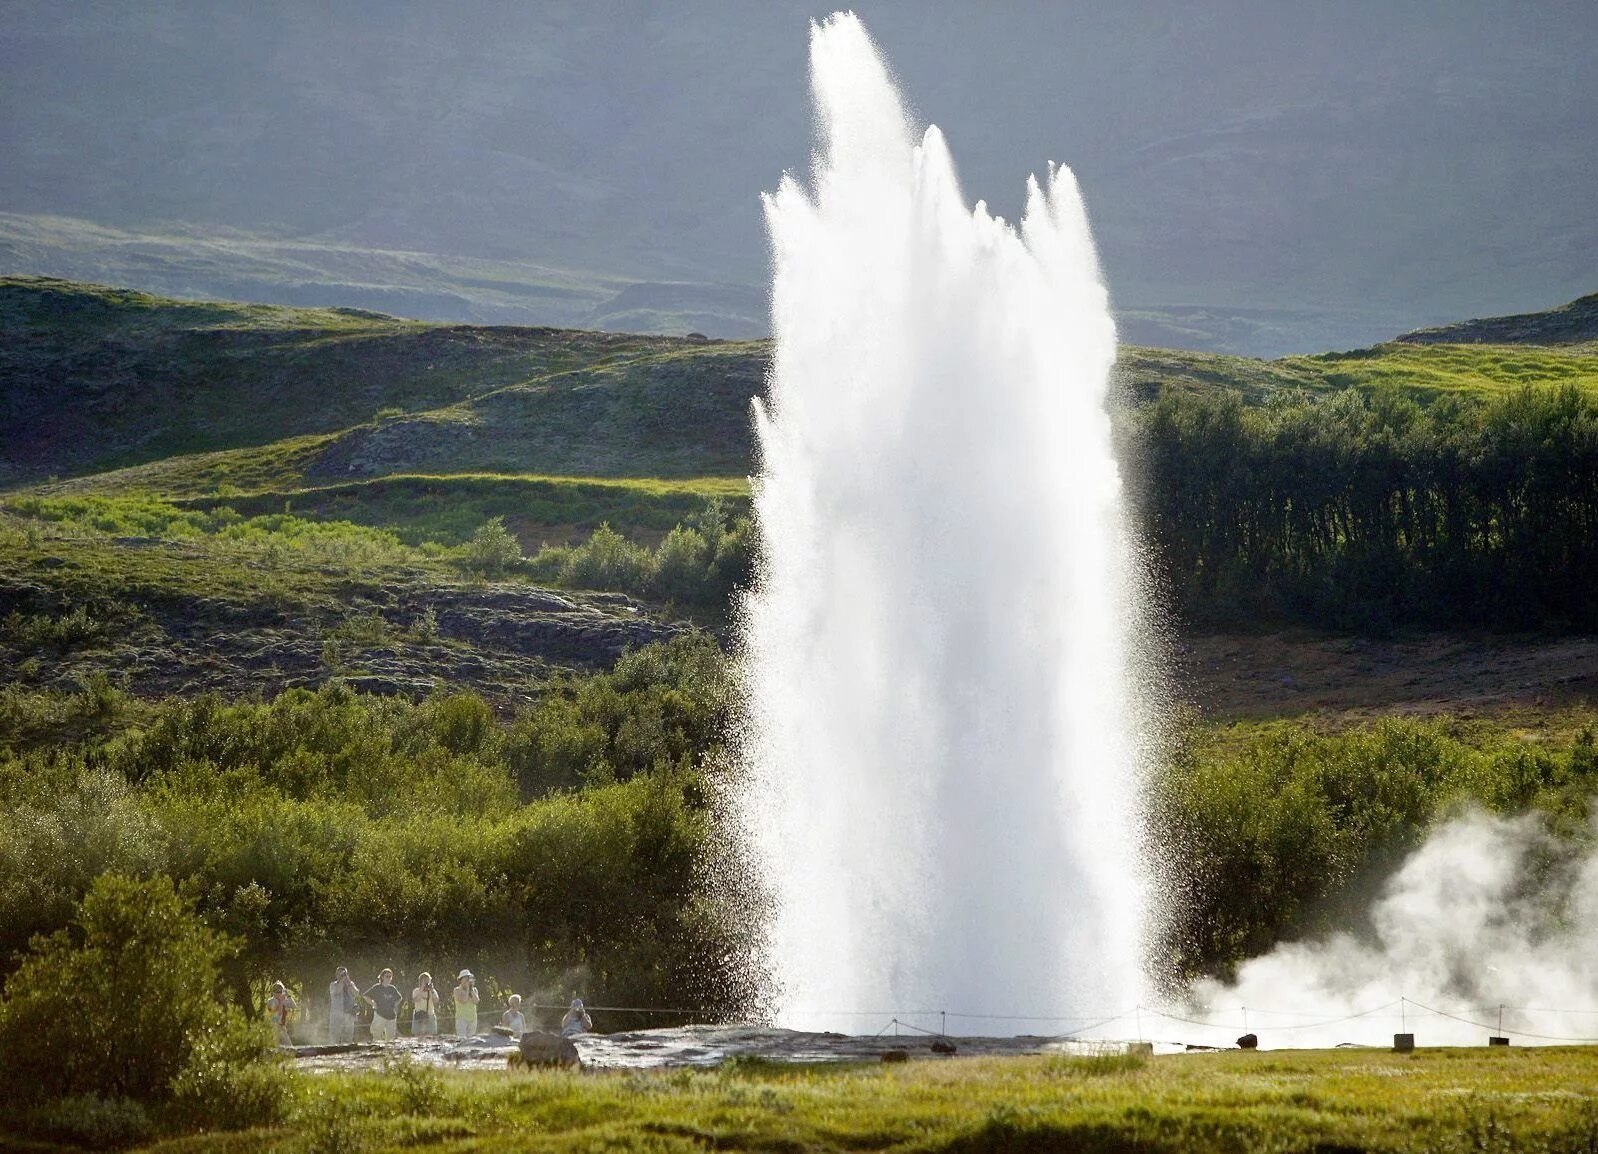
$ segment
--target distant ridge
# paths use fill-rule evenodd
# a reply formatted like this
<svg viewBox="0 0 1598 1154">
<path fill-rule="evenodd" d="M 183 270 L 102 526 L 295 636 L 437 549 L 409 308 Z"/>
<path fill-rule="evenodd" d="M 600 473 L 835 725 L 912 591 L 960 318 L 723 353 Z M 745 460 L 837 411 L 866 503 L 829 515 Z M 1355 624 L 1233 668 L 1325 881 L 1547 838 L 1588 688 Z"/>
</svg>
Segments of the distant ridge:
<svg viewBox="0 0 1598 1154">
<path fill-rule="evenodd" d="M 1410 332 L 1395 339 L 1399 342 L 1414 344 L 1462 344 L 1467 343 L 1553 345 L 1577 344 L 1598 341 L 1598 292 L 1577 299 L 1563 306 L 1539 312 L 1478 319 Z"/>
</svg>

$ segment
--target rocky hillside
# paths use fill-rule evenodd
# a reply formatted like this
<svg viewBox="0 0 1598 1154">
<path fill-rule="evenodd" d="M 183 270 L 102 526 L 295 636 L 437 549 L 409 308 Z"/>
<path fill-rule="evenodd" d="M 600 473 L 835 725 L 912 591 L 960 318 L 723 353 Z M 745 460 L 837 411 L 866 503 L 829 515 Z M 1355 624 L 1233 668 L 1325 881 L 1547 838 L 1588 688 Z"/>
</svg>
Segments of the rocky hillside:
<svg viewBox="0 0 1598 1154">
<path fill-rule="evenodd" d="M 1539 312 L 1478 319 L 1406 333 L 1396 339 L 1400 342 L 1411 344 L 1502 344 L 1565 345 L 1598 342 L 1598 293 L 1593 293 L 1559 307 Z"/>
</svg>

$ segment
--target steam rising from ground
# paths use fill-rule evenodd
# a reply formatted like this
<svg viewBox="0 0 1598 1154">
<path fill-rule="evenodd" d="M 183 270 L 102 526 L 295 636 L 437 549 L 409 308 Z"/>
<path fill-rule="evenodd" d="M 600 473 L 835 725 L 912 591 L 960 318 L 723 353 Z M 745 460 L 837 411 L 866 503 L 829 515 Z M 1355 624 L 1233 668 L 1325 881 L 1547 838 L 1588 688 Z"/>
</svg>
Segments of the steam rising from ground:
<svg viewBox="0 0 1598 1154">
<path fill-rule="evenodd" d="M 745 608 L 746 772 L 741 814 L 776 906 L 767 951 L 777 979 L 776 1018 L 783 1025 L 871 1031 L 893 1014 L 950 1012 L 949 1032 L 1011 1033 L 1031 1025 L 958 1015 L 1083 1013 L 1137 999 L 1143 903 L 1133 811 L 1140 749 L 1128 657 L 1137 584 L 1122 521 L 1121 485 L 1104 405 L 1116 338 L 1082 202 L 1069 170 L 1030 183 L 1019 229 L 963 202 L 949 151 L 935 126 L 917 141 L 887 70 L 857 19 L 839 14 L 813 30 L 811 62 L 821 141 L 810 190 L 788 175 L 766 203 L 773 241 L 775 358 L 768 410 L 757 421 L 763 463 L 755 497 L 764 547 L 758 589 Z"/>
<path fill-rule="evenodd" d="M 1391 879 L 1370 912 L 1371 934 L 1363 940 L 1346 933 L 1317 942 L 1283 945 L 1268 955 L 1245 963 L 1234 985 L 1207 984 L 1194 992 L 1207 1011 L 1194 1016 L 1238 1022 L 1238 1027 L 1211 1031 L 1203 1040 L 1226 1045 L 1242 1031 L 1242 1007 L 1248 1007 L 1248 1025 L 1267 1046 L 1331 1045 L 1340 1041 L 1387 1042 L 1401 1027 L 1416 1034 L 1418 1044 L 1484 1044 L 1487 1035 L 1499 1033 L 1499 1007 L 1504 1005 L 1503 1030 L 1516 1044 L 1569 1039 L 1598 1039 L 1598 1013 L 1579 1013 L 1598 1009 L 1598 851 L 1579 852 L 1550 836 L 1537 816 L 1505 818 L 1477 813 L 1440 826 Z M 1374 1010 L 1378 1012 L 1321 1027 L 1307 1023 Z"/>
</svg>

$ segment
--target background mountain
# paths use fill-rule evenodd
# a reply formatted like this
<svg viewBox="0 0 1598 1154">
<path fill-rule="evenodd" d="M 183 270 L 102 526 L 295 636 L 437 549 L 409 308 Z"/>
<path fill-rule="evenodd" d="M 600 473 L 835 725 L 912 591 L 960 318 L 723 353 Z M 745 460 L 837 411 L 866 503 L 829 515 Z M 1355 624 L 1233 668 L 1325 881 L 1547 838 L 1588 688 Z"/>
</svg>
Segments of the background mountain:
<svg viewBox="0 0 1598 1154">
<path fill-rule="evenodd" d="M 376 4 L 353 0 L 161 7 L 22 3 L 0 19 L 0 271 L 50 273 L 195 296 L 370 307 L 415 317 L 751 336 L 763 332 L 766 253 L 757 195 L 808 154 L 804 21 L 827 10 L 811 3 Z M 1586 3 L 1296 6 L 1235 1 L 1202 7 L 1147 0 L 1116 7 L 867 3 L 858 5 L 924 119 L 947 130 L 970 196 L 1014 216 L 1026 174 L 1057 158 L 1074 166 L 1086 189 L 1126 337 L 1137 342 L 1268 355 L 1370 344 L 1395 330 L 1545 306 L 1589 288 L 1598 235 L 1589 204 L 1598 153 L 1598 78 L 1589 48 L 1598 32 L 1598 11 Z"/>
</svg>

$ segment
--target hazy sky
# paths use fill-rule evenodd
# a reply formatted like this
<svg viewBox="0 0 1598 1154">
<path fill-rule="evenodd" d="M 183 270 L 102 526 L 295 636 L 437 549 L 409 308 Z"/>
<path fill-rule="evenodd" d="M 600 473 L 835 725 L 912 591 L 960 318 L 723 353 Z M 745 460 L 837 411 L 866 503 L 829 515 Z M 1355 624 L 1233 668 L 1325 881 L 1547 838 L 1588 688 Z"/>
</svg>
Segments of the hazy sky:
<svg viewBox="0 0 1598 1154">
<path fill-rule="evenodd" d="M 0 14 L 0 213 L 62 215 L 126 227 L 226 229 L 428 252 L 531 259 L 625 277 L 759 284 L 767 262 L 757 194 L 807 159 L 806 22 L 829 6 L 779 2 L 198 3 L 128 4 L 11 1 Z M 1080 175 L 1118 305 L 1300 310 L 1323 319 L 1327 344 L 1346 331 L 1390 332 L 1428 321 L 1549 305 L 1598 288 L 1598 3 L 1353 2 L 867 3 L 855 5 L 895 67 L 916 113 L 948 133 L 968 196 L 1013 214 L 1027 173 L 1058 159 Z"/>
</svg>

